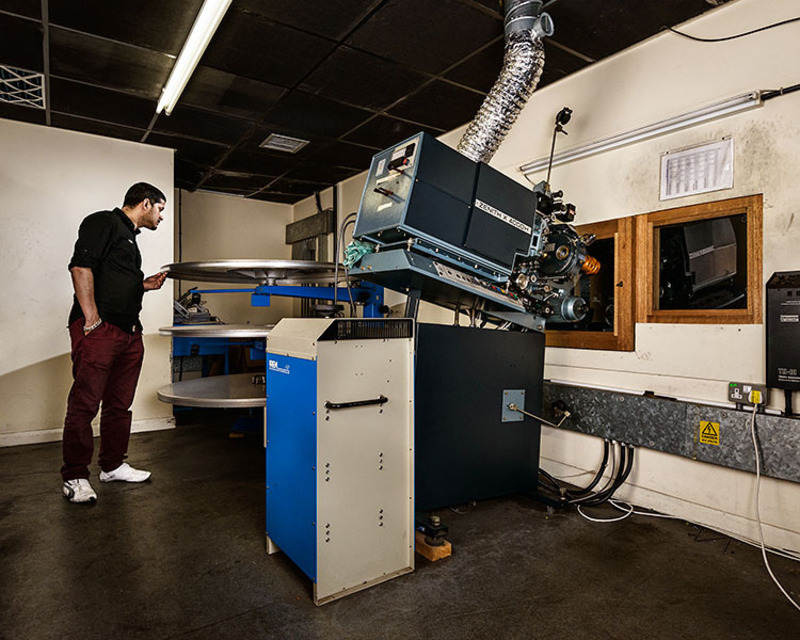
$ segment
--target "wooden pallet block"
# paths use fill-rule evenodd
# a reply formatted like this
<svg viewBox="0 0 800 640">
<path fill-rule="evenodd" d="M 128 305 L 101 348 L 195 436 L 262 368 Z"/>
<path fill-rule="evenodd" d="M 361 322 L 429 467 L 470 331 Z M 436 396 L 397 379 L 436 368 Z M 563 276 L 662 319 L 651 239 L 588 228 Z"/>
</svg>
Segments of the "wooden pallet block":
<svg viewBox="0 0 800 640">
<path fill-rule="evenodd" d="M 446 540 L 442 545 L 436 546 L 429 545 L 425 540 L 425 536 L 422 532 L 415 531 L 415 551 L 432 562 L 448 557 L 452 555 L 452 544 Z"/>
</svg>

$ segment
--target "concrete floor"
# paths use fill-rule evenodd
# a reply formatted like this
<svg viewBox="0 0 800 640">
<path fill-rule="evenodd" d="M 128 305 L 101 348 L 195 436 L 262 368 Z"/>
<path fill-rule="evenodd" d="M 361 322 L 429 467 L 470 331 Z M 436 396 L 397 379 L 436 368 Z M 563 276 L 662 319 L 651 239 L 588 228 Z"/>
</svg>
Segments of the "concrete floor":
<svg viewBox="0 0 800 640">
<path fill-rule="evenodd" d="M 71 505 L 60 497 L 60 443 L 2 449 L 0 460 L 0 638 L 11 640 L 90 639 L 363 638 L 442 639 L 452 638 L 645 639 L 711 638 L 797 640 L 800 636 L 800 614 L 787 603 L 766 574 L 758 550 L 681 522 L 639 517 L 611 525 L 594 525 L 572 512 L 553 515 L 532 500 L 514 497 L 480 503 L 463 515 L 442 510 L 455 551 L 453 558 L 433 564 L 418 558 L 416 572 L 320 608 L 312 605 L 310 581 L 283 555 L 267 556 L 264 550 L 264 457 L 260 437 L 227 438 L 228 416 L 218 412 L 201 424 L 164 432 L 133 435 L 130 463 L 153 471 L 153 481 L 144 485 L 94 484 L 100 499 L 94 507 Z M 773 569 L 796 598 L 800 592 L 800 564 L 773 557 Z"/>
</svg>

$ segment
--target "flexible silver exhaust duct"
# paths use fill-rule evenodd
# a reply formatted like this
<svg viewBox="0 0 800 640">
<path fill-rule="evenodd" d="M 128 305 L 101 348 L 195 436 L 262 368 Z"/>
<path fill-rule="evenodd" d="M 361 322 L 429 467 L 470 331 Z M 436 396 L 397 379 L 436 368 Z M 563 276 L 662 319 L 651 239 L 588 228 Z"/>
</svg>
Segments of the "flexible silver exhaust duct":
<svg viewBox="0 0 800 640">
<path fill-rule="evenodd" d="M 539 82 L 544 64 L 544 50 L 542 38 L 553 34 L 553 24 L 549 14 L 541 12 L 542 0 L 506 0 L 505 24 L 505 53 L 502 71 L 458 145 L 457 150 L 474 161 L 489 163 Z"/>
</svg>

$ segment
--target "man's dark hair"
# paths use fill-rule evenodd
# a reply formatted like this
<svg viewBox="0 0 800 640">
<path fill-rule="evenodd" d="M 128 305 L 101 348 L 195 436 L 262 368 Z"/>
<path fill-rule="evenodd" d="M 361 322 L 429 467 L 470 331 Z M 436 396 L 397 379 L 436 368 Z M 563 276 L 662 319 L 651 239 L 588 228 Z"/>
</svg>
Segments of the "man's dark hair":
<svg viewBox="0 0 800 640">
<path fill-rule="evenodd" d="M 162 191 L 150 184 L 144 182 L 140 182 L 131 186 L 126 193 L 124 199 L 123 206 L 134 207 L 147 198 L 153 204 L 160 202 L 166 202 L 166 198 Z"/>
</svg>

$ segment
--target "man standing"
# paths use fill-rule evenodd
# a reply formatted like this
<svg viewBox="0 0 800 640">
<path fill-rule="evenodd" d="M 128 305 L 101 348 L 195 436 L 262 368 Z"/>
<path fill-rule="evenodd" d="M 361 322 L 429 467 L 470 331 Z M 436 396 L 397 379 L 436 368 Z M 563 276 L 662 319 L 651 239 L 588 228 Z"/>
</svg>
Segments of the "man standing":
<svg viewBox="0 0 800 640">
<path fill-rule="evenodd" d="M 131 427 L 131 407 L 142 364 L 144 351 L 139 317 L 144 291 L 160 289 L 167 275 L 162 273 L 145 278 L 141 270 L 141 256 L 135 239 L 141 228 L 156 230 L 167 199 L 160 190 L 148 183 L 136 183 L 127 191 L 122 208 L 93 213 L 82 221 L 69 268 L 75 293 L 69 324 L 74 381 L 68 399 L 63 438 L 63 494 L 72 503 L 93 503 L 98 498 L 89 481 L 89 468 L 93 454 L 93 433 L 91 424 L 102 402 L 100 429 L 100 481 L 144 482 L 150 478 L 149 472 L 133 468 L 125 462 Z"/>
</svg>

